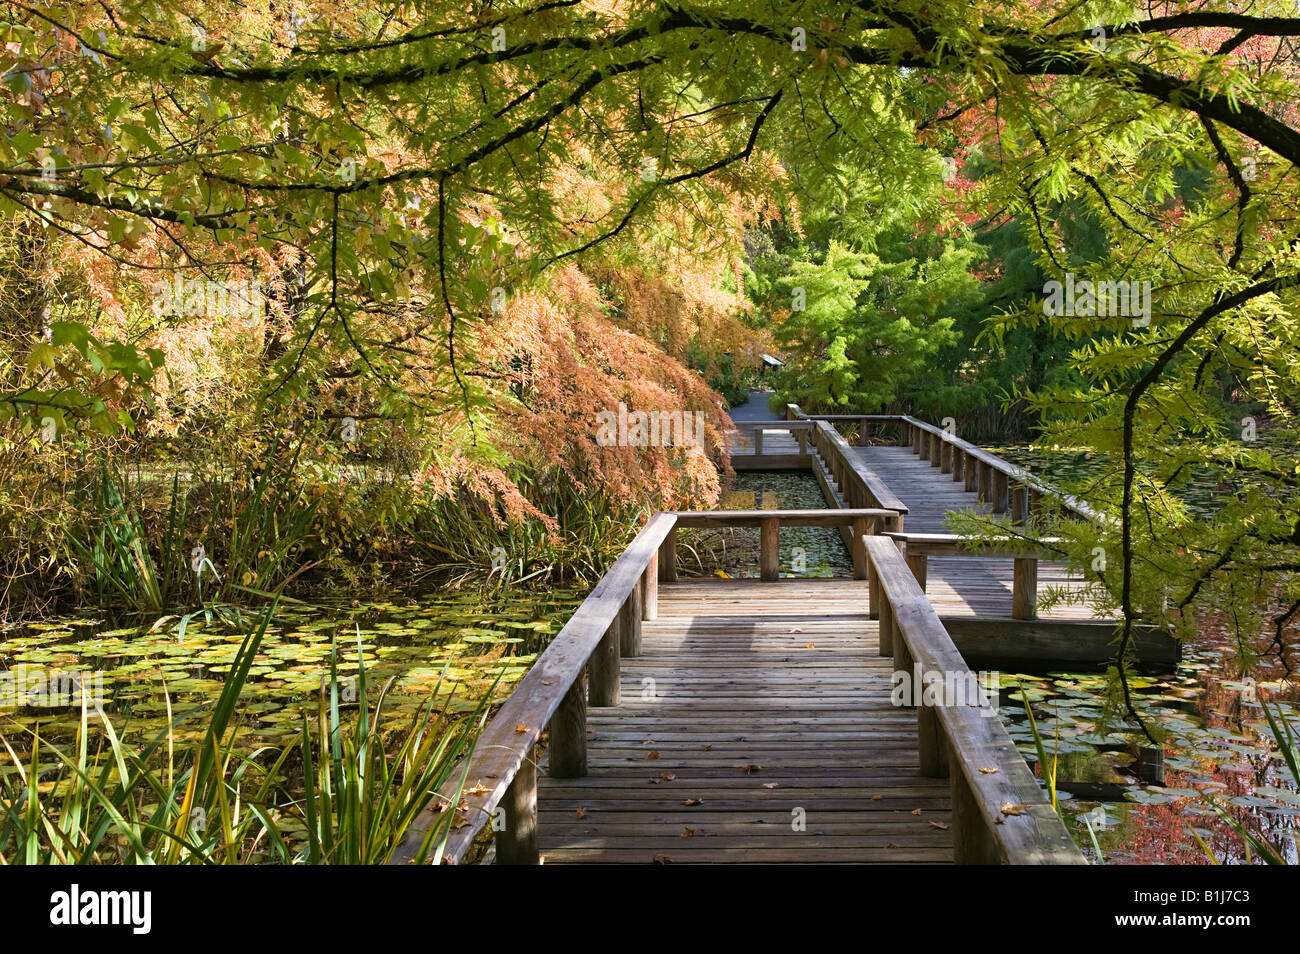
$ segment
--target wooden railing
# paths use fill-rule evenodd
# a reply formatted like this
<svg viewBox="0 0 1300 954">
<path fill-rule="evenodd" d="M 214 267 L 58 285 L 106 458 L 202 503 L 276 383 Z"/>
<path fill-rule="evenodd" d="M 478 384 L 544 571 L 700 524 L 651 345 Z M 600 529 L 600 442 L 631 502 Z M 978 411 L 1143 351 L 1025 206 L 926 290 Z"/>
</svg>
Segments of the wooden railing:
<svg viewBox="0 0 1300 954">
<path fill-rule="evenodd" d="M 957 864 L 1087 864 L 995 713 L 978 693 L 958 692 L 955 699 L 942 687 L 929 698 L 911 699 L 917 710 L 919 767 L 926 777 L 950 777 L 954 858 Z M 976 674 L 970 671 L 892 540 L 882 536 L 866 536 L 862 542 L 882 587 L 879 621 L 881 655 L 893 655 L 895 670 L 914 686 L 923 687 L 937 676 L 941 687 L 978 686 Z"/>
<path fill-rule="evenodd" d="M 776 420 L 772 421 L 746 421 L 734 422 L 733 426 L 738 433 L 752 435 L 753 455 L 764 455 L 764 435 L 766 431 L 789 432 L 797 441 L 800 455 L 806 454 L 808 433 L 814 426 L 812 422 Z"/>
<path fill-rule="evenodd" d="M 953 481 L 964 481 L 965 489 L 991 505 L 994 513 L 1010 512 L 1013 522 L 1025 522 L 1032 513 L 1043 512 L 1052 500 L 1063 510 L 1088 521 L 1106 523 L 1110 519 L 1074 496 L 1063 492 L 1025 470 L 943 429 L 908 415 L 862 414 L 808 415 L 797 404 L 786 404 L 786 417 L 791 422 L 827 422 L 846 421 L 859 423 L 859 445 L 866 445 L 868 438 L 868 424 L 874 422 L 898 423 L 901 427 L 900 446 L 909 446 L 924 460 L 952 475 Z"/>
<path fill-rule="evenodd" d="M 980 549 L 971 549 L 972 538 L 952 534 L 914 533 L 889 533 L 885 535 L 903 545 L 905 560 L 923 592 L 926 588 L 929 557 L 964 557 L 999 556 L 1013 558 L 1013 573 L 1011 618 L 1031 620 L 1036 617 L 1038 564 L 1041 559 L 1049 559 L 1054 555 L 1051 546 L 1062 541 L 1057 538 L 1043 538 L 1033 541 L 1008 537 L 1004 538 L 976 539 Z"/>
<path fill-rule="evenodd" d="M 587 771 L 586 707 L 618 705 L 620 698 L 620 657 L 641 654 L 641 620 L 657 618 L 660 547 L 678 522 L 673 513 L 658 513 L 653 517 L 593 589 L 480 734 L 464 777 L 470 786 L 457 812 L 459 816 L 444 845 L 443 862 L 455 864 L 463 860 L 480 831 L 503 809 L 502 823 L 493 825 L 499 864 L 535 864 L 539 861 L 536 838 L 536 762 L 533 750 L 543 731 L 549 727 L 550 774 L 562 778 L 582 777 Z M 438 802 L 417 817 L 392 860 L 396 864 L 409 863 L 417 854 L 427 834 L 449 808 Z"/>
<path fill-rule="evenodd" d="M 870 567 L 860 541 L 864 535 L 874 535 L 901 525 L 902 517 L 897 511 L 878 508 L 853 509 L 785 510 L 751 510 L 678 512 L 674 514 L 676 522 L 661 545 L 659 560 L 659 580 L 667 582 L 676 581 L 676 532 L 678 528 L 711 528 L 760 527 L 760 579 L 768 581 L 779 579 L 779 535 L 781 527 L 851 527 L 856 545 L 851 548 L 855 579 L 870 579 Z"/>
<path fill-rule="evenodd" d="M 1085 520 L 1104 524 L 1109 519 L 1080 500 L 1040 480 L 1029 472 L 947 431 L 907 415 L 897 418 L 903 423 L 906 441 L 921 458 L 940 468 L 941 473 L 950 473 L 954 481 L 964 481 L 966 490 L 976 492 L 980 499 L 990 503 L 994 513 L 1010 512 L 1014 522 L 1025 522 L 1032 513 L 1042 512 L 1048 500 L 1054 501 L 1063 510 Z"/>
</svg>

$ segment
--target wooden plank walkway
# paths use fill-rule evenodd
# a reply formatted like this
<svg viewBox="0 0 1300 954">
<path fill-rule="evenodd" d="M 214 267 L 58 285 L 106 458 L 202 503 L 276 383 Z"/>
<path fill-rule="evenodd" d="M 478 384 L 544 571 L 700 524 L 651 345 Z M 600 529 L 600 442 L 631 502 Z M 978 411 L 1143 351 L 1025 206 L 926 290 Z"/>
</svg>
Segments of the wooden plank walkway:
<svg viewBox="0 0 1300 954">
<path fill-rule="evenodd" d="M 951 863 L 949 781 L 919 775 L 915 711 L 890 704 L 892 658 L 878 656 L 878 623 L 868 618 L 863 583 L 849 580 L 770 581 L 705 580 L 660 585 L 658 619 L 642 623 L 642 653 L 622 660 L 622 705 L 588 709 L 588 775 L 576 779 L 538 778 L 538 844 L 545 863 L 837 862 Z"/>
<path fill-rule="evenodd" d="M 763 454 L 749 454 L 750 469 L 815 469 L 831 504 L 825 510 L 656 512 L 601 579 L 481 733 L 464 774 L 470 787 L 447 792 L 410 825 L 393 863 L 418 861 L 441 827 L 447 832 L 439 857 L 452 864 L 472 860 L 490 827 L 497 863 L 840 863 L 1079 864 L 1085 861 L 979 687 L 970 657 L 1019 656 L 1035 629 L 1054 628 L 1073 644 L 1084 623 L 1032 621 L 1034 570 L 1045 541 L 1015 550 L 1015 601 L 1011 557 L 953 557 L 960 540 L 936 537 L 947 509 L 988 508 L 906 447 L 851 447 L 827 421 L 810 421 L 792 406 L 792 422 L 745 421 L 749 432 L 762 427 Z M 677 578 L 678 530 L 721 525 L 760 526 L 759 580 Z M 852 550 L 855 579 L 779 579 L 781 527 L 841 527 Z M 993 481 L 995 499 L 1006 500 L 1008 477 L 1037 494 L 1054 492 L 970 444 L 961 453 L 978 461 L 980 488 Z M 906 417 L 903 435 L 953 445 L 938 429 Z M 893 698 L 902 673 L 917 679 L 915 695 Z M 1016 508 L 1027 514 L 1026 489 L 1017 489 Z M 955 636 L 958 625 L 991 631 Z"/>
<path fill-rule="evenodd" d="M 908 447 L 877 445 L 851 448 L 858 459 L 878 475 L 908 507 L 906 530 L 910 533 L 949 533 L 944 518 L 948 511 L 971 511 L 983 514 L 991 513 L 991 505 L 973 492 L 965 492 L 964 485 L 920 458 Z M 1012 557 L 988 557 L 936 557 L 929 560 L 926 593 L 941 618 L 1006 617 L 1012 598 Z M 1059 562 L 1039 561 L 1038 584 L 1040 591 L 1050 588 L 1077 591 L 1084 587 L 1082 579 Z M 1062 603 L 1042 611 L 1041 618 L 1048 620 L 1099 620 L 1089 604 Z"/>
</svg>

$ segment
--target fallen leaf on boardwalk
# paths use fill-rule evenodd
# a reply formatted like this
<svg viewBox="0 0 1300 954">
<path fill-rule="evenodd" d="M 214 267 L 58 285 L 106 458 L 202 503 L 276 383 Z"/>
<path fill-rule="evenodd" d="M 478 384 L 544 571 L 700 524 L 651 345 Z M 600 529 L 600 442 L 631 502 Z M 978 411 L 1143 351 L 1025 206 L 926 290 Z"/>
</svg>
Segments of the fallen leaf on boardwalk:
<svg viewBox="0 0 1300 954">
<path fill-rule="evenodd" d="M 947 830 L 949 826 L 942 822 L 931 820 L 927 824 L 940 830 Z"/>
<path fill-rule="evenodd" d="M 990 766 L 988 767 L 982 767 L 978 769 L 981 774 L 996 774 L 999 770 L 997 766 Z"/>
<path fill-rule="evenodd" d="M 665 855 L 657 855 L 653 856 L 652 863 L 657 864 L 671 864 L 672 862 L 670 857 Z"/>
<path fill-rule="evenodd" d="M 482 794 L 491 791 L 491 789 L 480 781 L 473 788 L 466 789 L 465 794 L 471 795 L 478 794 Z"/>
<path fill-rule="evenodd" d="M 554 685 L 554 681 L 542 680 L 542 684 L 548 686 Z"/>
<path fill-rule="evenodd" d="M 917 808 L 911 811 L 911 815 L 918 816 L 922 814 L 922 808 Z"/>
<path fill-rule="evenodd" d="M 694 837 L 695 833 L 694 829 L 688 827 L 684 827 L 680 837 L 687 838 Z"/>
<path fill-rule="evenodd" d="M 664 781 L 673 781 L 676 777 L 674 773 L 666 771 L 664 771 L 659 774 L 659 778 Z"/>
<path fill-rule="evenodd" d="M 746 774 L 752 774 L 756 772 L 761 770 L 761 766 L 754 764 L 748 764 L 743 767 Z"/>
<path fill-rule="evenodd" d="M 762 783 L 763 787 L 769 789 L 774 789 L 778 787 L 778 783 L 772 782 Z"/>
<path fill-rule="evenodd" d="M 899 846 L 891 842 L 886 845 L 887 849 L 897 849 Z"/>
<path fill-rule="evenodd" d="M 686 806 L 697 806 L 702 804 L 703 800 L 698 798 L 686 798 L 682 804 Z"/>
<path fill-rule="evenodd" d="M 583 808 L 580 808 L 575 811 L 576 818 L 581 819 L 585 817 L 587 813 L 587 809 Z"/>
<path fill-rule="evenodd" d="M 794 627 L 789 630 L 789 633 L 793 634 L 796 633 L 803 633 L 805 629 L 798 627 Z"/>
<path fill-rule="evenodd" d="M 649 760 L 655 760 L 659 758 L 660 754 L 658 750 L 651 750 L 647 752 L 646 759 Z"/>
<path fill-rule="evenodd" d="M 1004 824 L 1002 816 L 996 816 L 994 820 L 994 824 Z"/>
<path fill-rule="evenodd" d="M 655 744 L 655 740 L 651 739 L 646 739 L 640 744 L 644 745 L 648 745 Z"/>
<path fill-rule="evenodd" d="M 711 750 L 713 744 L 703 744 L 701 747 L 702 750 L 707 751 Z"/>
<path fill-rule="evenodd" d="M 878 794 L 874 795 L 873 795 L 871 800 L 882 800 L 885 796 Z"/>
<path fill-rule="evenodd" d="M 586 734 L 590 735 L 594 735 L 596 730 L 592 729 L 586 729 Z"/>
<path fill-rule="evenodd" d="M 804 648 L 815 648 L 815 644 L 813 643 L 807 643 Z"/>
<path fill-rule="evenodd" d="M 1025 807 L 1023 804 L 1014 804 L 1007 802 L 1001 806 L 1001 811 L 1003 815 L 1019 815 L 1023 814 Z"/>
<path fill-rule="evenodd" d="M 515 730 L 518 733 L 523 733 L 528 731 L 526 726 L 522 723 L 516 725 Z"/>
</svg>

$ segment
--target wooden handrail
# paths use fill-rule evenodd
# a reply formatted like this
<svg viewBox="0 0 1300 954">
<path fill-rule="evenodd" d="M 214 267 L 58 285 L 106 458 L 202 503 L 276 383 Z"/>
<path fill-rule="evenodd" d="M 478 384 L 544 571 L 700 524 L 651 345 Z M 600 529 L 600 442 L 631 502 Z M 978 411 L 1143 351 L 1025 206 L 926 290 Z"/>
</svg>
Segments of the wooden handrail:
<svg viewBox="0 0 1300 954">
<path fill-rule="evenodd" d="M 1014 481 L 1033 493 L 1050 496 L 1059 500 L 1064 508 L 1084 519 L 1102 524 L 1113 522 L 1108 516 L 1094 509 L 1076 497 L 1066 493 L 1036 477 L 1030 472 L 947 431 L 908 415 L 902 415 L 897 418 L 910 427 L 931 436 L 952 449 L 949 460 L 954 460 L 956 451 L 960 451 L 968 459 L 972 459 L 1002 477 L 998 497 L 1006 493 L 1005 483 Z M 955 480 L 958 473 L 955 463 L 945 468 L 944 472 L 953 472 Z M 1002 500 L 994 500 L 995 509 L 1006 509 Z M 968 490 L 974 482 L 966 475 Z M 986 499 L 993 494 L 985 493 Z"/>
<path fill-rule="evenodd" d="M 763 520 L 778 518 L 782 526 L 815 527 L 851 526 L 858 518 L 871 517 L 890 518 L 898 515 L 895 510 L 880 508 L 858 508 L 852 509 L 768 510 L 677 511 L 672 514 L 677 518 L 677 527 L 759 526 Z"/>
<path fill-rule="evenodd" d="M 885 532 L 887 536 L 904 546 L 905 560 L 922 590 L 926 589 L 929 557 L 968 557 L 997 556 L 1013 558 L 1012 600 L 1011 619 L 1028 619 L 1036 618 L 1038 563 L 1042 558 L 1061 554 L 1051 549 L 1052 545 L 1061 542 L 1060 538 L 1043 538 L 1033 541 L 1011 536 L 987 538 L 966 537 L 953 534 Z M 971 549 L 970 543 L 977 543 L 979 548 Z"/>
<path fill-rule="evenodd" d="M 1053 556 L 1064 557 L 1064 551 L 1055 549 L 1052 545 L 1065 542 L 1059 537 L 1047 537 L 1031 540 L 1012 536 L 983 538 L 941 533 L 912 533 L 887 531 L 884 535 L 906 545 L 906 553 L 940 557 L 974 557 L 997 556 L 1049 559 Z M 978 548 L 972 548 L 970 544 L 976 544 Z"/>
<path fill-rule="evenodd" d="M 796 431 L 809 429 L 814 426 L 815 422 L 811 421 L 796 420 L 792 421 L 786 420 L 775 419 L 762 421 L 732 421 L 732 427 L 736 430 L 741 431 L 758 429 Z"/>
<path fill-rule="evenodd" d="M 462 799 L 463 824 L 449 831 L 442 856 L 444 863 L 460 863 L 499 807 L 504 808 L 504 825 L 495 828 L 498 860 L 504 863 L 537 863 L 536 830 L 536 766 L 532 750 L 549 725 L 551 774 L 560 777 L 580 777 L 586 774 L 586 705 L 617 705 L 619 700 L 619 658 L 640 654 L 641 618 L 654 619 L 657 612 L 658 553 L 677 523 L 674 513 L 656 513 L 600 580 L 480 734 L 464 776 L 471 787 Z M 407 864 L 416 856 L 428 831 L 438 822 L 446 803 L 436 802 L 411 824 L 391 863 Z"/>
<path fill-rule="evenodd" d="M 993 502 L 995 512 L 1011 511 L 1014 519 L 1021 520 L 1027 517 L 1034 499 L 1045 495 L 1059 500 L 1063 508 L 1086 520 L 1102 524 L 1114 524 L 1112 518 L 1004 459 L 943 429 L 908 415 L 868 414 L 808 415 L 796 404 L 786 404 L 786 416 L 791 421 L 833 421 L 838 420 L 897 421 L 913 431 L 910 436 L 905 433 L 903 443 L 913 447 L 923 459 L 929 459 L 945 473 L 951 473 L 954 480 L 965 479 L 967 490 L 976 490 L 982 498 Z M 930 442 L 939 453 L 931 454 Z M 919 440 L 921 434 L 927 435 L 929 441 Z M 1011 484 L 1020 485 L 1013 490 Z"/>
<path fill-rule="evenodd" d="M 958 864 L 1087 864 L 992 708 L 963 692 L 954 700 L 941 690 L 916 699 L 920 772 L 928 777 L 948 776 L 951 782 L 954 859 Z M 970 671 L 899 552 L 896 543 L 883 536 L 865 536 L 862 541 L 881 586 L 880 638 L 882 655 L 894 655 L 896 686 L 900 677 L 916 689 L 937 678 L 942 686 L 977 685 L 976 675 Z"/>
<path fill-rule="evenodd" d="M 865 534 L 876 534 L 889 527 L 899 524 L 902 518 L 897 511 L 879 508 L 811 510 L 747 510 L 675 512 L 676 524 L 668 533 L 662 545 L 659 563 L 659 580 L 666 582 L 676 582 L 676 528 L 736 527 L 755 526 L 760 527 L 760 579 L 767 581 L 779 580 L 779 532 L 782 527 L 821 527 L 844 526 L 851 527 L 851 539 L 856 541 Z M 856 544 L 851 547 L 855 579 L 870 579 L 869 565 L 864 551 Z"/>
<path fill-rule="evenodd" d="M 893 510 L 904 516 L 908 511 L 907 506 L 874 471 L 855 455 L 847 442 L 830 423 L 818 420 L 812 434 L 813 445 L 822 456 L 831 472 L 830 476 L 840 485 L 849 507 L 872 507 Z"/>
</svg>

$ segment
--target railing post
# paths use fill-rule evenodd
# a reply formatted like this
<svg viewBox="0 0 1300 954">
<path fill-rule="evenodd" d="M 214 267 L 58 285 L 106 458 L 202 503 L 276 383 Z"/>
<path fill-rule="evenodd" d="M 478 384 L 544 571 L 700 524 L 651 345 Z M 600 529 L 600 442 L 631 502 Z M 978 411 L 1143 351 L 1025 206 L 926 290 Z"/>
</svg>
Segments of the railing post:
<svg viewBox="0 0 1300 954">
<path fill-rule="evenodd" d="M 868 421 L 866 417 L 861 417 L 859 423 L 859 427 L 858 446 L 869 446 L 868 425 Z"/>
<path fill-rule="evenodd" d="M 941 473 L 951 473 L 953 469 L 953 453 L 955 449 L 953 445 L 948 441 L 944 440 L 941 444 L 940 457 L 940 467 Z"/>
<path fill-rule="evenodd" d="M 912 572 L 923 593 L 926 588 L 928 569 L 928 556 L 923 553 L 913 553 L 909 546 L 905 557 L 907 565 Z"/>
<path fill-rule="evenodd" d="M 978 492 L 978 484 L 981 465 L 979 460 L 968 452 L 966 452 L 966 461 L 964 467 L 964 472 L 965 484 L 964 488 L 966 492 Z"/>
<path fill-rule="evenodd" d="M 589 677 L 589 705 L 596 707 L 618 706 L 621 698 L 620 679 L 620 660 L 621 632 L 625 618 L 624 607 L 617 614 L 589 659 L 588 667 Z"/>
<path fill-rule="evenodd" d="M 993 469 L 992 476 L 992 509 L 994 513 L 1005 513 L 1008 509 L 1008 475 L 1000 469 Z"/>
<path fill-rule="evenodd" d="M 794 434 L 798 443 L 799 453 L 802 456 L 807 455 L 808 451 L 807 446 L 807 429 L 803 428 L 794 429 Z"/>
<path fill-rule="evenodd" d="M 992 468 L 990 464 L 984 461 L 980 461 L 978 467 L 978 476 L 977 495 L 979 500 L 984 501 L 989 501 Z"/>
<path fill-rule="evenodd" d="M 495 833 L 496 860 L 499 865 L 538 865 L 540 860 L 538 852 L 536 832 L 537 820 L 537 796 L 535 752 L 530 749 L 524 756 L 520 767 L 506 791 L 500 804 L 504 811 L 504 827 Z"/>
<path fill-rule="evenodd" d="M 643 619 L 649 621 L 658 620 L 658 586 L 659 580 L 658 561 L 659 555 L 657 550 L 650 557 L 642 577 L 643 605 Z"/>
<path fill-rule="evenodd" d="M 1023 524 L 1028 522 L 1029 510 L 1029 490 L 1023 486 L 1016 486 L 1011 492 L 1011 511 L 1013 523 Z"/>
<path fill-rule="evenodd" d="M 765 581 L 773 581 L 779 579 L 779 518 L 762 518 L 760 526 L 760 578 Z"/>
<path fill-rule="evenodd" d="M 865 555 L 865 544 L 862 544 L 863 554 L 865 558 L 869 593 L 868 616 L 872 619 L 878 619 L 881 599 L 881 585 L 873 562 Z M 867 535 L 878 535 L 881 529 L 882 519 L 879 515 L 868 518 Z"/>
<path fill-rule="evenodd" d="M 863 537 L 870 532 L 868 517 L 862 516 L 853 518 L 852 531 L 852 555 L 854 576 L 855 580 L 870 579 L 866 549 Z"/>
<path fill-rule="evenodd" d="M 587 775 L 587 672 L 585 666 L 571 687 L 565 695 L 550 722 L 549 775 L 558 778 L 578 778 Z"/>
<path fill-rule="evenodd" d="M 872 595 L 871 608 L 878 618 L 878 655 L 882 657 L 891 657 L 895 655 L 894 629 L 894 619 L 892 606 L 880 591 L 879 583 Z"/>
<path fill-rule="evenodd" d="M 911 442 L 911 424 L 905 421 L 900 421 L 900 434 L 898 442 L 898 446 L 903 447 L 909 446 Z"/>
<path fill-rule="evenodd" d="M 675 525 L 669 530 L 660 546 L 658 556 L 658 572 L 660 582 L 677 582 L 676 561 L 676 541 L 677 529 Z"/>
<path fill-rule="evenodd" d="M 926 703 L 923 686 L 923 698 L 918 700 L 917 715 L 919 767 L 921 776 L 933 778 L 940 778 L 948 776 L 948 746 L 939 717 L 937 707 Z M 939 690 L 941 695 L 946 690 L 941 686 Z"/>
<path fill-rule="evenodd" d="M 1016 619 L 1033 619 L 1036 615 L 1036 606 L 1038 557 L 1014 558 L 1012 601 L 1012 617 Z"/>
<path fill-rule="evenodd" d="M 928 460 L 929 448 L 928 432 L 920 428 L 917 428 L 917 442 L 916 451 L 920 460 Z"/>
<path fill-rule="evenodd" d="M 964 450 L 953 444 L 952 457 L 952 478 L 954 482 L 959 482 L 965 479 L 965 469 L 967 462 L 967 456 Z"/>
<path fill-rule="evenodd" d="M 642 581 L 638 580 L 619 612 L 620 648 L 620 656 L 624 658 L 633 658 L 641 655 L 642 637 Z"/>
<path fill-rule="evenodd" d="M 890 620 L 890 630 L 895 673 L 902 672 L 906 680 L 905 685 L 912 685 L 912 691 L 905 694 L 902 708 L 913 708 L 919 700 L 916 699 L 915 667 L 912 654 L 904 636 L 894 617 L 891 605 Z"/>
<path fill-rule="evenodd" d="M 754 452 L 755 456 L 761 456 L 763 453 L 763 445 L 764 429 L 761 427 L 757 427 L 753 430 L 754 440 Z"/>
<path fill-rule="evenodd" d="M 944 442 L 937 433 L 930 432 L 930 449 L 929 460 L 932 467 L 936 467 L 940 466 L 942 449 Z"/>
<path fill-rule="evenodd" d="M 1001 863 L 1001 858 L 983 813 L 962 771 L 950 771 L 951 813 L 951 830 L 954 853 L 954 863 L 960 865 L 992 865 Z"/>
</svg>

